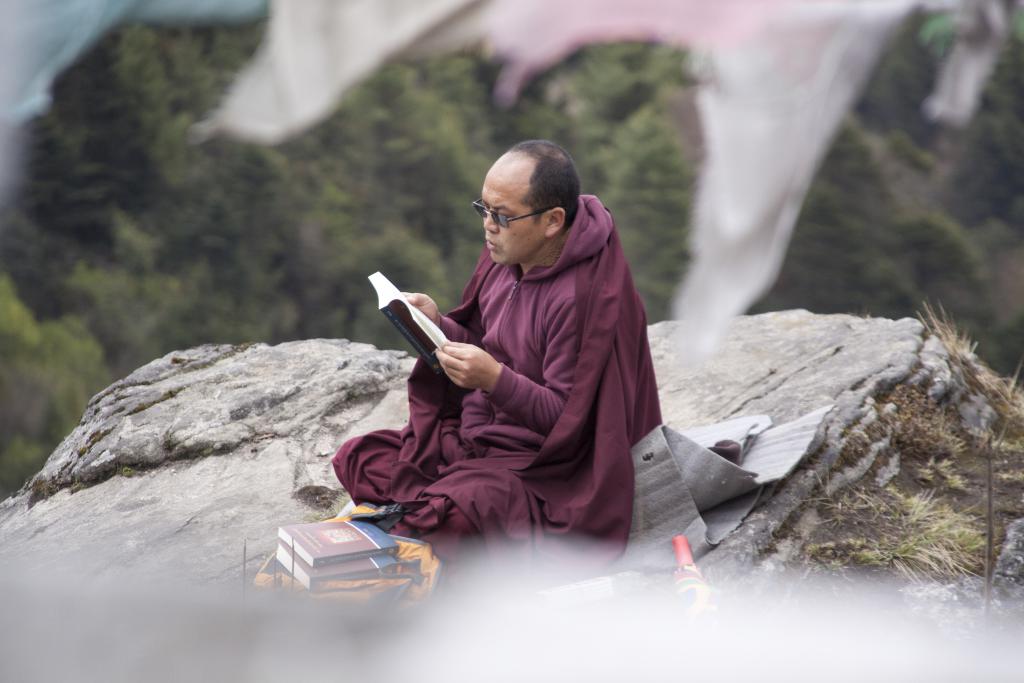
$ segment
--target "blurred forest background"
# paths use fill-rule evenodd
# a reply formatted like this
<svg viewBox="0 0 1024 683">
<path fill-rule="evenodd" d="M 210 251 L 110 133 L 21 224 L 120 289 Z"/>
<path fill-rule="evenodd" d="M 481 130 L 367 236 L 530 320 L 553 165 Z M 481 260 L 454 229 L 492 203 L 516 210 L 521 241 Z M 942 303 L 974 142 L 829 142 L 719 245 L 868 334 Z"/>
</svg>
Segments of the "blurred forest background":
<svg viewBox="0 0 1024 683">
<path fill-rule="evenodd" d="M 260 40 L 264 26 L 211 29 L 126 28 L 108 37 L 58 80 L 52 111 L 31 123 L 23 182 L 0 216 L 0 497 L 18 488 L 77 422 L 88 399 L 105 385 L 171 350 L 207 343 L 343 337 L 404 350 L 404 343 L 377 310 L 366 276 L 379 268 L 403 289 L 431 292 L 443 307 L 454 304 L 481 248 L 481 223 L 470 206 L 493 159 L 519 139 L 545 137 L 564 143 L 578 161 L 585 191 L 598 194 L 614 213 L 652 322 L 666 318 L 672 293 L 687 265 L 687 223 L 700 151 L 691 83 L 680 67 L 682 53 L 658 46 L 612 45 L 586 49 L 535 82 L 511 111 L 495 108 L 490 95 L 498 68 L 476 52 L 387 66 L 351 94 L 329 120 L 287 144 L 271 149 L 222 139 L 190 147 L 187 128 L 212 108 Z M 943 45 L 922 40 L 920 20 L 909 22 L 877 71 L 864 97 L 841 131 L 808 196 L 781 278 L 755 310 L 793 308 L 893 317 L 914 316 L 924 301 L 942 305 L 978 342 L 978 354 L 1003 373 L 1013 372 L 1024 348 L 1024 45 L 1012 40 L 985 94 L 981 111 L 965 132 L 932 128 L 919 112 L 931 87 Z"/>
</svg>

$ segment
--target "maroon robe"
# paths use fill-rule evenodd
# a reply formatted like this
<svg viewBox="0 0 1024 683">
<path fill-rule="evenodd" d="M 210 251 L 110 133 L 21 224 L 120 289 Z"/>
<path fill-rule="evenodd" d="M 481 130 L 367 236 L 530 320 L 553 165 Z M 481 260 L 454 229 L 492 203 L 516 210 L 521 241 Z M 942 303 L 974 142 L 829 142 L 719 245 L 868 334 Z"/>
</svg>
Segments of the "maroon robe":
<svg viewBox="0 0 1024 683">
<path fill-rule="evenodd" d="M 430 540 L 443 558 L 452 560 L 468 537 L 480 537 L 489 549 L 513 550 L 523 557 L 564 557 L 567 544 L 580 539 L 598 542 L 588 547 L 587 560 L 603 564 L 615 559 L 624 549 L 632 516 L 634 477 L 629 447 L 662 422 L 642 303 L 635 288 L 611 216 L 595 196 L 583 196 L 559 261 L 548 269 L 536 267 L 520 278 L 520 268 L 496 265 L 485 249 L 463 294 L 462 303 L 441 324 L 452 339 L 480 344 L 506 366 L 492 394 L 462 390 L 418 360 L 408 382 L 410 422 L 403 430 L 382 430 L 347 441 L 333 458 L 336 475 L 355 501 L 402 504 L 408 511 L 396 531 Z M 550 338 L 526 342 L 512 337 L 497 341 L 486 323 L 504 315 L 518 289 L 528 292 L 538 300 L 516 302 L 521 311 L 533 312 L 535 320 L 518 319 L 502 327 L 534 335 L 538 324 L 550 326 Z M 467 426 L 462 424 L 464 401 Z"/>
</svg>

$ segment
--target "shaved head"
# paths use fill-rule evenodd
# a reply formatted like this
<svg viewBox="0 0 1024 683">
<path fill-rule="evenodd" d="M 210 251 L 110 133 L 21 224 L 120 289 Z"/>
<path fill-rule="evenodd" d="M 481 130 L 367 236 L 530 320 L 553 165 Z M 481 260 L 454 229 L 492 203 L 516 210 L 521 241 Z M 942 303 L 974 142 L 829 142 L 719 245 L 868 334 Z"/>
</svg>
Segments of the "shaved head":
<svg viewBox="0 0 1024 683">
<path fill-rule="evenodd" d="M 562 207 L 565 212 L 565 225 L 570 227 L 575 217 L 580 189 L 580 181 L 573 159 L 565 149 L 555 143 L 545 140 L 528 140 L 516 144 L 507 151 L 505 156 L 513 155 L 522 156 L 532 160 L 535 164 L 529 180 L 529 191 L 524 200 L 532 209 L 541 209 L 551 207 Z"/>
</svg>

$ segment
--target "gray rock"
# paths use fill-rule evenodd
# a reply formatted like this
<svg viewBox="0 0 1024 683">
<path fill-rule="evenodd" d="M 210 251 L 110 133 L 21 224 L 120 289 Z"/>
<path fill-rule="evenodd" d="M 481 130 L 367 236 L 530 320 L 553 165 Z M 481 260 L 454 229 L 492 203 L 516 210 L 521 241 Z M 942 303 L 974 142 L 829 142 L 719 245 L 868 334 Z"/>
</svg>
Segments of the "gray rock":
<svg viewBox="0 0 1024 683">
<path fill-rule="evenodd" d="M 1024 616 L 1024 518 L 1017 520 L 1008 526 L 1004 543 L 993 572 L 993 586 L 995 594 L 1005 601 L 1016 605 L 1021 616 Z"/>
<path fill-rule="evenodd" d="M 924 340 L 923 326 L 915 319 L 890 320 L 862 318 L 846 315 L 816 315 L 800 310 L 736 318 L 722 348 L 713 358 L 697 367 L 684 368 L 674 352 L 674 336 L 682 332 L 680 322 L 663 322 L 651 326 L 650 333 L 666 424 L 680 427 L 717 421 L 742 414 L 768 414 L 778 423 L 791 421 L 823 405 L 839 401 L 842 422 L 849 424 L 861 417 L 863 398 L 906 379 L 919 363 L 919 353 Z"/>
<path fill-rule="evenodd" d="M 837 473 L 845 486 L 859 479 L 886 450 L 864 431 L 877 417 L 873 397 L 905 381 L 930 387 L 942 378 L 938 371 L 949 371 L 948 357 L 941 345 L 928 348 L 931 370 L 921 364 L 926 332 L 917 319 L 892 320 L 841 315 L 816 315 L 800 310 L 737 318 L 722 349 L 711 360 L 695 368 L 683 368 L 674 353 L 673 337 L 680 332 L 680 323 L 664 322 L 650 327 L 665 422 L 679 428 L 745 414 L 768 414 L 777 422 L 789 421 L 829 403 L 837 407 L 826 417 L 809 451 L 819 451 L 813 467 L 795 472 L 776 492 L 772 500 L 760 507 L 703 562 L 706 575 L 719 581 L 745 575 L 793 511 L 825 480 L 848 442 L 862 440 L 864 446 L 858 449 L 868 461 L 857 463 Z"/>
<path fill-rule="evenodd" d="M 38 476 L 19 493 L 0 504 L 0 537 L 7 562 L 23 561 L 33 568 L 72 566 L 87 575 L 149 577 L 168 572 L 200 582 L 240 579 L 243 543 L 247 544 L 249 574 L 274 547 L 277 525 L 313 518 L 343 495 L 330 468 L 329 457 L 347 437 L 381 427 L 399 427 L 407 418 L 404 381 L 413 362 L 405 354 L 341 340 L 311 340 L 277 345 L 207 346 L 166 354 L 106 389 L 91 400 L 80 424 L 53 453 Z M 925 342 L 924 326 L 910 318 L 896 321 L 791 311 L 738 318 L 718 355 L 699 367 L 683 367 L 673 351 L 678 322 L 653 324 L 650 334 L 665 422 L 678 431 L 744 414 L 768 414 L 781 424 L 829 403 L 837 406 L 825 419 L 810 448 L 816 454 L 704 562 L 708 575 L 736 575 L 755 563 L 777 530 L 828 475 L 847 444 L 861 441 L 863 457 L 881 458 L 887 449 L 866 434 L 878 415 L 872 398 L 904 381 L 945 397 L 959 389 L 942 346 Z"/>
<path fill-rule="evenodd" d="M 251 570 L 274 547 L 276 528 L 280 523 L 308 519 L 322 506 L 335 504 L 343 493 L 329 466 L 329 457 L 350 431 L 401 424 L 403 408 L 396 411 L 394 396 L 404 394 L 403 384 L 413 362 L 404 354 L 344 340 L 313 340 L 276 345 L 208 346 L 166 354 L 93 397 L 78 427 L 60 444 L 32 483 L 23 491 L 0 504 L 0 533 L 7 563 L 22 562 L 38 569 L 74 566 L 93 578 L 129 570 L 134 574 L 155 575 L 168 571 L 206 581 L 238 577 L 246 541 Z"/>
</svg>

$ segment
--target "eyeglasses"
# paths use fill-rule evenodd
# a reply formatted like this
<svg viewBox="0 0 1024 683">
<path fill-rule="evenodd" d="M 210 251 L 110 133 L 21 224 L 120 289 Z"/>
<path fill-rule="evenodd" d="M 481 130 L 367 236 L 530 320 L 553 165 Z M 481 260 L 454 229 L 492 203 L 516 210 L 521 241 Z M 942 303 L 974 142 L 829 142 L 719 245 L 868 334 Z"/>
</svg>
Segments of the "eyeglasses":
<svg viewBox="0 0 1024 683">
<path fill-rule="evenodd" d="M 482 199 L 473 202 L 472 205 L 481 218 L 485 219 L 489 215 L 496 224 L 503 228 L 508 228 L 511 222 L 543 213 L 557 207 L 550 207 L 515 217 L 510 217 L 500 214 L 484 205 Z"/>
</svg>

